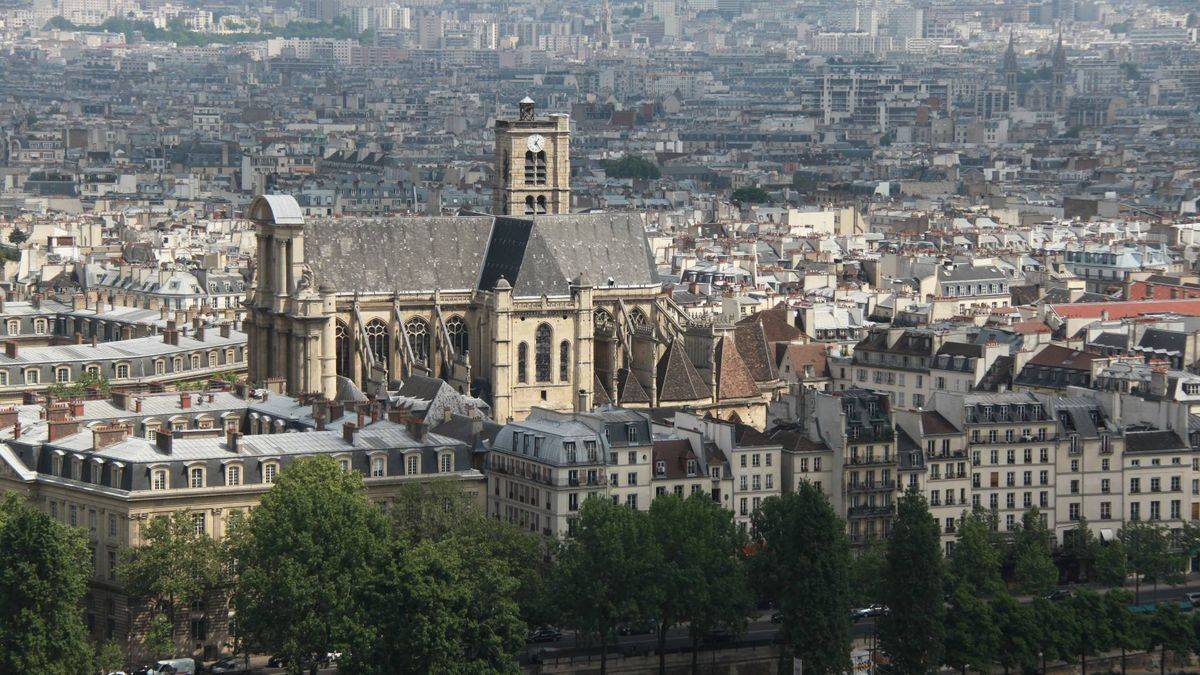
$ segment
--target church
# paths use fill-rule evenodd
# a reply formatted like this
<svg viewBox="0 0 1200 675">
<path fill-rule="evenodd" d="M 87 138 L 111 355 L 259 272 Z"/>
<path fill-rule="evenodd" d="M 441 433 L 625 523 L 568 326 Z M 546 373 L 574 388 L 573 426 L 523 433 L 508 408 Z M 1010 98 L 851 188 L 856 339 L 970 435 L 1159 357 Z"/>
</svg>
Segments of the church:
<svg viewBox="0 0 1200 675">
<path fill-rule="evenodd" d="M 291 195 L 259 195 L 246 213 L 257 229 L 257 265 L 246 319 L 250 381 L 291 395 L 340 400 L 385 397 L 413 374 L 441 378 L 457 390 L 486 401 L 498 422 L 524 419 L 533 407 L 585 412 L 602 405 L 686 408 L 763 427 L 767 404 L 782 387 L 760 321 L 730 326 L 694 322 L 662 289 L 640 216 L 635 213 L 570 213 L 570 119 L 564 114 L 537 116 L 533 100 L 524 99 L 516 119 L 496 121 L 493 214 L 367 218 L 306 218 Z"/>
</svg>

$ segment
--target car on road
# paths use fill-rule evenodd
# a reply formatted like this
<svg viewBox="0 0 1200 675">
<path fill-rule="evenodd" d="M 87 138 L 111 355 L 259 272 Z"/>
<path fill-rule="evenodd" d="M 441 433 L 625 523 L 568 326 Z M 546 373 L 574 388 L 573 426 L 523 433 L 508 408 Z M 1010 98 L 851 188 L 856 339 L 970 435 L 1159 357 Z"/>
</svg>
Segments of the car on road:
<svg viewBox="0 0 1200 675">
<path fill-rule="evenodd" d="M 204 672 L 211 673 L 215 675 L 240 674 L 247 673 L 250 671 L 247 660 L 241 657 L 237 657 L 229 656 L 221 659 L 206 667 Z"/>
<path fill-rule="evenodd" d="M 530 632 L 527 637 L 527 642 L 534 643 L 556 642 L 562 639 L 563 635 L 562 631 L 553 627 L 540 627 Z"/>
<path fill-rule="evenodd" d="M 881 616 L 888 613 L 888 608 L 881 604 L 872 604 L 864 607 L 852 609 L 851 613 L 852 619 L 859 620 Z"/>
<path fill-rule="evenodd" d="M 617 634 L 623 636 L 644 635 L 654 633 L 657 624 L 652 620 L 645 620 L 643 621 L 636 621 L 618 626 L 617 630 Z"/>
<path fill-rule="evenodd" d="M 1193 607 L 1200 607 L 1200 592 L 1191 592 L 1184 595 L 1186 599 Z"/>
<path fill-rule="evenodd" d="M 732 631 L 724 628 L 715 628 L 706 632 L 702 637 L 703 644 L 713 644 L 730 642 L 734 640 L 736 636 Z"/>
<path fill-rule="evenodd" d="M 1056 589 L 1042 596 L 1044 599 L 1056 602 L 1067 600 L 1071 598 L 1073 593 L 1068 589 Z"/>
</svg>

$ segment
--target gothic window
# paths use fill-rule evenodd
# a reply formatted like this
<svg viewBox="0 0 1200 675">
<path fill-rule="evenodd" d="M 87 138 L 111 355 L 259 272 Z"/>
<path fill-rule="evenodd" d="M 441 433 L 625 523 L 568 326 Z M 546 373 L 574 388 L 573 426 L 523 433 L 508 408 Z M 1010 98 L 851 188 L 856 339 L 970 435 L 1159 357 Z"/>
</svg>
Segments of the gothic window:
<svg viewBox="0 0 1200 675">
<path fill-rule="evenodd" d="M 366 340 L 375 359 L 380 363 L 386 366 L 388 362 L 389 352 L 388 327 L 381 319 L 373 319 L 365 325 Z"/>
<path fill-rule="evenodd" d="M 534 153 L 530 151 L 525 152 L 524 173 L 524 184 L 534 184 L 536 181 L 536 159 Z"/>
<path fill-rule="evenodd" d="M 522 383 L 527 382 L 527 355 L 528 347 L 527 343 L 523 342 L 518 345 L 517 368 L 517 373 L 518 381 Z"/>
<path fill-rule="evenodd" d="M 349 377 L 352 364 L 349 333 L 347 325 L 341 321 L 335 321 L 335 352 L 336 372 L 342 376 Z"/>
<path fill-rule="evenodd" d="M 538 382 L 551 382 L 551 327 L 547 324 L 540 324 L 535 333 L 535 377 Z"/>
<path fill-rule="evenodd" d="M 540 151 L 534 156 L 535 178 L 535 182 L 540 185 L 547 184 L 547 157 L 545 151 Z"/>
<path fill-rule="evenodd" d="M 533 215 L 535 212 L 535 204 L 533 196 L 525 196 L 525 215 Z"/>
<path fill-rule="evenodd" d="M 505 151 L 503 162 L 503 180 L 505 184 L 509 183 L 511 178 L 511 161 L 509 153 Z"/>
<path fill-rule="evenodd" d="M 419 317 L 413 317 L 406 322 L 405 326 L 405 330 L 412 348 L 415 361 L 420 364 L 428 364 L 430 349 L 430 339 L 427 321 Z"/>
<path fill-rule="evenodd" d="M 536 214 L 547 214 L 547 203 L 545 195 L 536 197 Z"/>
<path fill-rule="evenodd" d="M 601 334 L 609 334 L 613 332 L 614 322 L 612 315 L 608 311 L 598 307 L 594 312 L 594 333 Z"/>
<path fill-rule="evenodd" d="M 630 312 L 630 321 L 635 327 L 639 326 L 643 326 L 647 324 L 647 319 L 644 313 L 640 309 L 636 308 Z"/>
<path fill-rule="evenodd" d="M 559 358 L 559 380 L 563 382 L 569 381 L 570 377 L 570 344 L 568 340 L 564 340 L 560 343 Z"/>
<path fill-rule="evenodd" d="M 450 342 L 457 354 L 466 356 L 469 352 L 469 338 L 467 326 L 465 321 L 462 316 L 454 315 L 447 321 L 446 326 Z"/>
</svg>

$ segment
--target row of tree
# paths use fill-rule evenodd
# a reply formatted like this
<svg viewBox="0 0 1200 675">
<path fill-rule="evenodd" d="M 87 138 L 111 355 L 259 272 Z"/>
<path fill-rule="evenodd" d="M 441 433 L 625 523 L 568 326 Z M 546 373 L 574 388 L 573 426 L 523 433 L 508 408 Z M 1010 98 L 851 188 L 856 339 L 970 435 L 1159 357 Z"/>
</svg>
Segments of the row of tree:
<svg viewBox="0 0 1200 675">
<path fill-rule="evenodd" d="M 1113 542 L 1097 543 L 1084 526 L 1059 550 L 1034 509 L 1011 536 L 1000 536 L 990 513 L 980 510 L 963 515 L 956 547 L 944 558 L 938 526 L 921 495 L 913 490 L 902 497 L 887 545 L 852 554 L 845 526 L 821 491 L 810 484 L 762 504 L 745 533 L 709 495 L 661 496 L 644 512 L 599 499 L 587 499 L 562 545 L 483 514 L 474 497 L 451 482 L 406 486 L 389 510 L 370 502 L 358 474 L 344 472 L 329 458 L 312 458 L 293 464 L 250 514 L 231 519 L 221 542 L 196 533 L 188 513 L 149 521 L 141 533 L 142 545 L 122 554 L 121 583 L 151 618 L 134 645 L 89 647 L 81 616 L 91 566 L 84 537 L 11 495 L 0 509 L 0 672 L 74 673 L 91 658 L 105 668 L 190 652 L 188 643 L 176 641 L 174 627 L 186 622 L 196 601 L 229 600 L 237 652 L 281 654 L 295 674 L 316 666 L 329 652 L 341 652 L 345 672 L 514 672 L 528 629 L 551 624 L 574 629 L 600 647 L 603 672 L 609 646 L 623 624 L 651 624 L 657 632 L 660 670 L 665 670 L 667 632 L 681 626 L 690 637 L 693 661 L 706 634 L 742 631 L 758 600 L 777 608 L 785 657 L 800 659 L 808 672 L 839 673 L 849 667 L 853 605 L 878 602 L 891 609 L 878 623 L 880 647 L 895 672 L 925 673 L 943 664 L 963 669 L 1036 669 L 1048 660 L 1080 660 L 1110 649 L 1186 652 L 1197 646 L 1197 630 L 1176 605 L 1137 615 L 1126 592 L 1082 593 L 1056 603 L 1043 597 L 1061 578 L 1055 555 L 1070 576 L 1120 585 L 1130 571 L 1148 582 L 1176 582 L 1183 565 L 1178 543 L 1157 527 L 1133 523 Z"/>
</svg>

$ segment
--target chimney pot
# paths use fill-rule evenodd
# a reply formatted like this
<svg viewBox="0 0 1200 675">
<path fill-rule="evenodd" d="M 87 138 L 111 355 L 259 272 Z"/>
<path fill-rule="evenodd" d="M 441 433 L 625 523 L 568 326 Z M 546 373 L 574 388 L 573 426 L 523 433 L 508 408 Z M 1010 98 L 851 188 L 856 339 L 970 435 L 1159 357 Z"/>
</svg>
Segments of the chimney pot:
<svg viewBox="0 0 1200 675">
<path fill-rule="evenodd" d="M 352 422 L 345 422 L 342 427 L 344 441 L 348 443 L 353 443 L 355 434 L 358 428 L 356 424 Z"/>
</svg>

